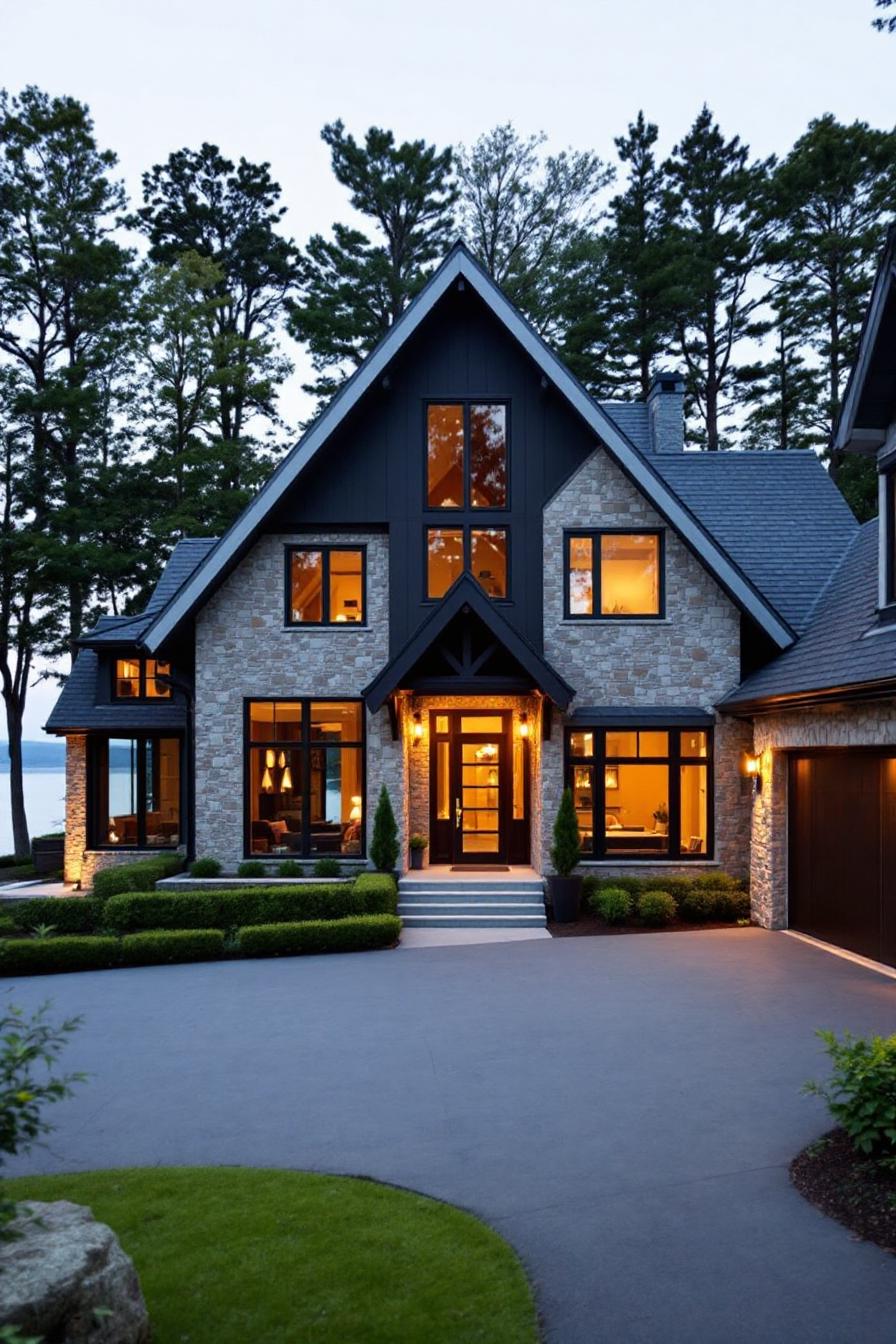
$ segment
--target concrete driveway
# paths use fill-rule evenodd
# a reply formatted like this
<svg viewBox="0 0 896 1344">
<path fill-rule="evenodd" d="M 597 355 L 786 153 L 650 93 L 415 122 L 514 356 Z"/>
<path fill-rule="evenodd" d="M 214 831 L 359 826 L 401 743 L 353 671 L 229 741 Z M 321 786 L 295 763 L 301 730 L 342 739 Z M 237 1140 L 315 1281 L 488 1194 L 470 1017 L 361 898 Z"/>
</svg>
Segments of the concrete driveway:
<svg viewBox="0 0 896 1344">
<path fill-rule="evenodd" d="M 829 1125 L 821 1103 L 799 1095 L 802 1081 L 827 1071 L 814 1031 L 819 1026 L 888 1033 L 896 1030 L 896 982 L 777 933 L 733 930 L 426 949 L 334 957 L 130 970 L 25 980 L 15 985 L 12 999 L 29 1008 L 51 997 L 56 1014 L 80 1012 L 86 1020 L 65 1061 L 93 1075 L 74 1100 L 56 1108 L 52 1145 L 15 1170 L 51 1171 L 136 1164 L 249 1164 L 365 1174 L 422 1191 L 477 1211 L 518 1248 L 536 1287 L 548 1339 L 559 1344 L 711 1342 L 893 1343 L 896 1333 L 896 1260 L 815 1213 L 789 1185 L 786 1165 L 795 1152 Z"/>
</svg>

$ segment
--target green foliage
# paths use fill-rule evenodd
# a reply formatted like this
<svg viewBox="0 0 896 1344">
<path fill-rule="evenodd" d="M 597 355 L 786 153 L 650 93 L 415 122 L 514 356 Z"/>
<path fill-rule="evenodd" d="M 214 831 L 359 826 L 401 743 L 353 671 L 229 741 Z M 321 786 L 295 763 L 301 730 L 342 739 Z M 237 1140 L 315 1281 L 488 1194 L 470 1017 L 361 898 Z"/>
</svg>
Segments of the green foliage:
<svg viewBox="0 0 896 1344">
<path fill-rule="evenodd" d="M 833 1075 L 827 1083 L 809 1082 L 803 1091 L 819 1096 L 825 1101 L 832 1116 L 850 1137 L 857 1151 L 896 1169 L 896 1036 L 862 1038 L 845 1031 L 841 1040 L 833 1032 L 821 1030 L 817 1033 L 823 1042 L 833 1065 Z"/>
<path fill-rule="evenodd" d="M 245 877 L 261 877 L 265 876 L 265 867 L 262 862 L 255 860 L 242 861 L 238 866 L 237 871 L 238 876 Z"/>
<path fill-rule="evenodd" d="M 355 884 L 308 884 L 300 887 L 262 886 L 206 891 L 128 893 L 109 899 L 104 910 L 104 924 L 119 933 L 135 930 L 168 929 L 232 929 L 244 924 L 255 924 L 314 919 L 335 919 L 367 911 L 366 895 L 363 889 L 359 892 Z"/>
<path fill-rule="evenodd" d="M 358 916 L 332 921 L 315 920 L 302 923 L 250 926 L 239 929 L 239 947 L 241 955 L 245 957 L 312 954 L 319 953 L 359 951 L 390 946 L 399 937 L 401 922 L 397 916 L 384 914 Z"/>
<path fill-rule="evenodd" d="M 749 894 L 743 891 L 722 889 L 716 892 L 716 918 L 725 921 L 736 922 L 749 921 L 751 910 L 751 904 Z"/>
<path fill-rule="evenodd" d="M 110 968 L 119 962 L 119 941 L 116 937 L 81 935 L 64 935 L 44 940 L 23 939 L 9 940 L 0 943 L 0 974 L 10 976 Z"/>
<path fill-rule="evenodd" d="M 571 790 L 567 788 L 563 793 L 553 828 L 553 844 L 550 852 L 551 862 L 556 873 L 562 877 L 570 876 L 581 858 L 581 838 Z"/>
<path fill-rule="evenodd" d="M 395 869 L 399 853 L 398 830 L 387 788 L 383 785 L 380 792 L 374 816 L 373 831 L 370 849 L 370 857 L 379 872 L 391 873 Z"/>
<path fill-rule="evenodd" d="M 220 875 L 221 871 L 221 863 L 215 859 L 207 857 L 197 859 L 191 864 L 189 870 L 190 876 L 197 878 L 216 877 Z"/>
<path fill-rule="evenodd" d="M 609 924 L 619 924 L 624 922 L 631 916 L 634 902 L 631 895 L 625 890 L 619 887 L 608 886 L 599 890 L 591 895 L 589 899 L 589 907 Z"/>
<path fill-rule="evenodd" d="M 38 923 L 29 929 L 31 937 L 37 940 L 45 940 L 51 938 L 56 931 L 57 925 L 49 923 Z"/>
<path fill-rule="evenodd" d="M 321 857 L 315 862 L 313 870 L 313 875 L 317 877 L 336 877 L 340 875 L 341 871 L 341 865 L 337 859 L 330 857 Z"/>
<path fill-rule="evenodd" d="M 96 873 L 93 880 L 93 897 L 103 900 L 119 892 L 146 890 L 165 877 L 172 876 L 182 870 L 184 861 L 182 856 L 174 854 L 112 866 Z"/>
<path fill-rule="evenodd" d="M 146 965 L 221 959 L 224 954 L 224 933 L 216 929 L 191 929 L 157 930 L 128 934 L 121 941 L 121 960 L 124 965 Z"/>
<path fill-rule="evenodd" d="M 409 848 L 413 851 L 425 851 L 429 843 L 428 836 L 418 833 L 410 835 L 409 842 Z"/>
<path fill-rule="evenodd" d="M 277 870 L 277 875 L 282 878 L 295 878 L 302 877 L 304 873 L 302 865 L 293 859 L 286 859 L 279 863 Z"/>
<path fill-rule="evenodd" d="M 361 902 L 361 907 L 365 913 L 384 913 L 395 914 L 397 906 L 397 885 L 392 875 L 376 873 L 363 873 L 354 881 L 354 893 Z"/>
<path fill-rule="evenodd" d="M 711 921 L 717 918 L 718 902 L 717 893 L 711 889 L 694 887 L 682 900 L 680 906 L 681 915 L 684 920 L 695 923 Z"/>
<path fill-rule="evenodd" d="M 10 908 L 9 915 L 18 931 L 26 931 L 40 924 L 53 924 L 60 933 L 92 933 L 98 926 L 103 906 L 103 902 L 95 897 L 73 896 L 64 898 L 38 898 L 16 903 Z"/>
<path fill-rule="evenodd" d="M 83 1080 L 81 1073 L 53 1077 L 53 1072 L 64 1045 L 80 1023 L 79 1018 L 71 1018 L 54 1027 L 47 1019 L 47 1004 L 28 1017 L 16 1006 L 8 1006 L 0 1017 L 0 1165 L 11 1155 L 28 1152 L 36 1141 L 51 1128 L 42 1116 L 43 1107 L 70 1096 L 73 1084 Z M 4 1231 L 14 1214 L 15 1204 L 0 1195 L 0 1240 L 4 1240 Z"/>
<path fill-rule="evenodd" d="M 637 910 L 640 917 L 647 925 L 660 926 L 670 923 L 676 918 L 677 908 L 675 900 L 669 892 L 661 890 L 644 891 L 638 899 Z"/>
</svg>

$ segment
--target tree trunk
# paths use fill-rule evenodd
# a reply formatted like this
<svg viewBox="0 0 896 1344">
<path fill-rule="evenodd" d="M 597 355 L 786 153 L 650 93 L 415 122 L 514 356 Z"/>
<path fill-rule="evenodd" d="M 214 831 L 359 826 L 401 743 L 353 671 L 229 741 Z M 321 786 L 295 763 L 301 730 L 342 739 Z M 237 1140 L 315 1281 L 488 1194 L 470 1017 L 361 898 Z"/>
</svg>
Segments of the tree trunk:
<svg viewBox="0 0 896 1344">
<path fill-rule="evenodd" d="M 22 861 L 29 859 L 31 851 L 29 830 L 24 800 L 22 749 L 22 724 L 24 705 L 15 697 L 4 696 L 5 702 L 10 764 L 10 791 L 13 846 L 16 857 Z"/>
</svg>

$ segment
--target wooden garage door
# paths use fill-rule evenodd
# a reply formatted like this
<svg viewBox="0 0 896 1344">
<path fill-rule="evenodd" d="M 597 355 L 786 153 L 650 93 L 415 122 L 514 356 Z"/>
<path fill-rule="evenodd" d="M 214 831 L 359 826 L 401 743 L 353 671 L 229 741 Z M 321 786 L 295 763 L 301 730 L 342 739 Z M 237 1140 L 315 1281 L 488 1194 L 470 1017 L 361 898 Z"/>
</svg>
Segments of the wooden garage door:
<svg viewBox="0 0 896 1344">
<path fill-rule="evenodd" d="M 790 763 L 789 890 L 789 926 L 868 957 L 896 965 L 896 752 L 833 751 L 792 755 Z"/>
</svg>

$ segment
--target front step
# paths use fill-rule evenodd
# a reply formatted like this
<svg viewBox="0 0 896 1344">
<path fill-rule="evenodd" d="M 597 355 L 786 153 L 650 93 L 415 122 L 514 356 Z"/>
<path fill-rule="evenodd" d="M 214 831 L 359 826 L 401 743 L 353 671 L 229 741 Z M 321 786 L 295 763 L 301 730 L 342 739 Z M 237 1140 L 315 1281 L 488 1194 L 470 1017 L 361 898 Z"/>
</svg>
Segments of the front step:
<svg viewBox="0 0 896 1344">
<path fill-rule="evenodd" d="M 546 925 L 543 885 L 540 880 L 521 879 L 499 881 L 451 879 L 399 880 L 398 912 L 406 928 L 537 928 Z"/>
</svg>

